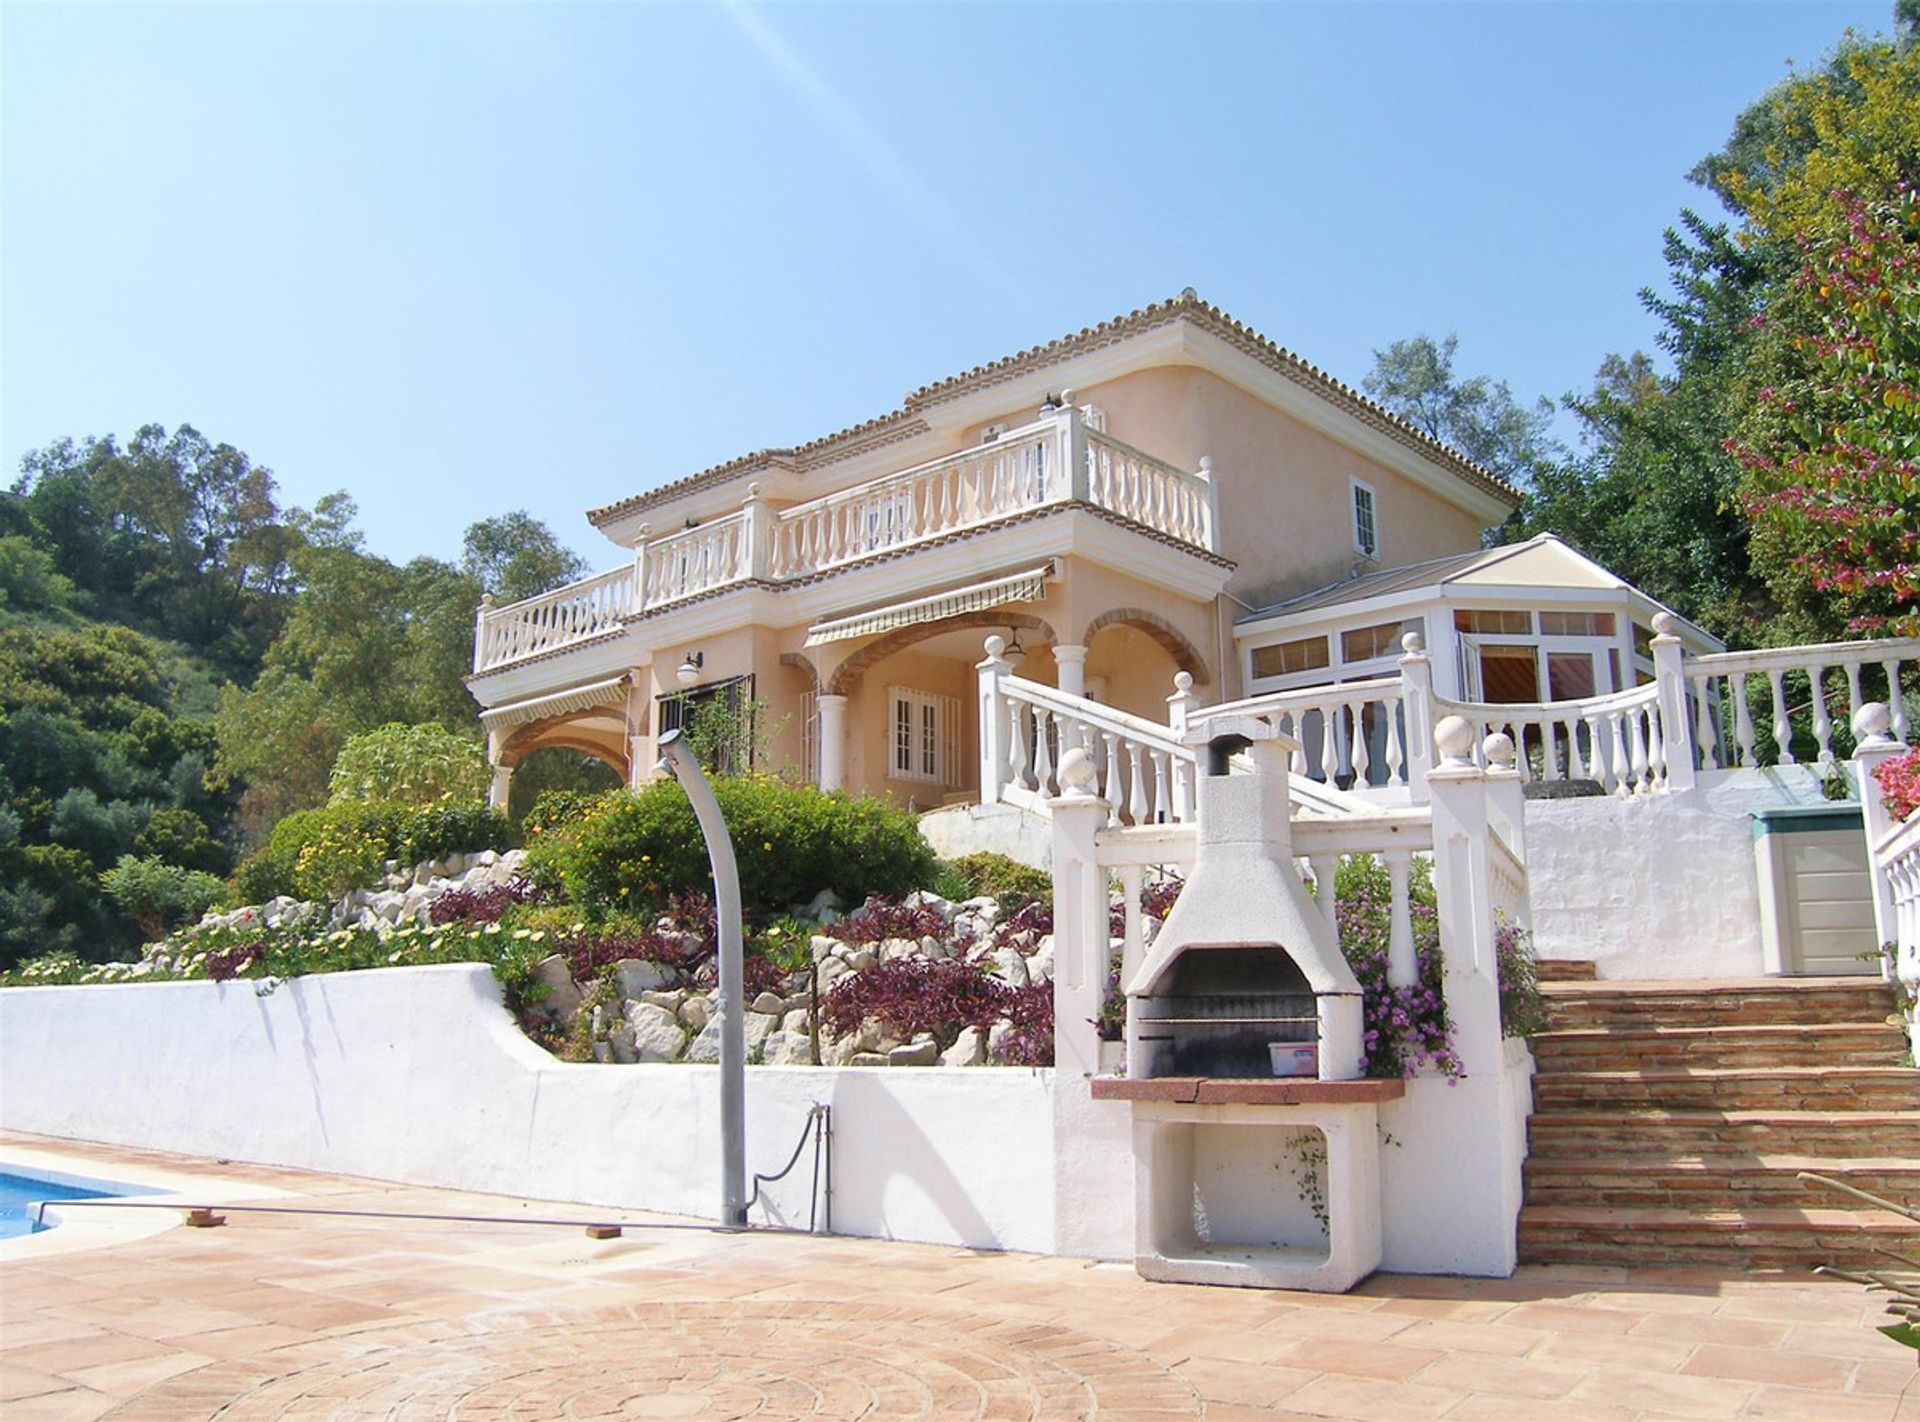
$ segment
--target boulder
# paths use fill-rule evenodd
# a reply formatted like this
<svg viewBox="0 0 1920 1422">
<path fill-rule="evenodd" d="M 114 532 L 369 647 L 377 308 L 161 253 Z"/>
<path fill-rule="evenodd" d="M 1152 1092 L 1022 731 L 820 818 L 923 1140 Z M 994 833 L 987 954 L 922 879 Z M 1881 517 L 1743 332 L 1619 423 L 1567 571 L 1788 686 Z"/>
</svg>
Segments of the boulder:
<svg viewBox="0 0 1920 1422">
<path fill-rule="evenodd" d="M 810 1064 L 809 1040 L 804 1033 L 778 1031 L 769 1035 L 764 1046 L 764 1064 L 778 1066 L 802 1066 Z"/>
<path fill-rule="evenodd" d="M 685 1053 L 685 1061 L 697 1063 L 717 1063 L 719 1059 L 719 1024 L 716 1019 L 707 1023 L 692 1040 Z"/>
<path fill-rule="evenodd" d="M 630 1065 L 638 1060 L 636 1048 L 636 1034 L 630 1026 L 620 1025 L 609 1030 L 607 1040 L 614 1062 Z"/>
<path fill-rule="evenodd" d="M 712 1020 L 712 1005 L 705 996 L 688 996 L 677 1010 L 678 1020 L 686 1027 L 696 1032 L 704 1030 Z"/>
<path fill-rule="evenodd" d="M 870 949 L 863 948 L 848 954 L 846 960 L 853 970 L 857 971 L 872 967 L 878 960 L 877 954 Z"/>
<path fill-rule="evenodd" d="M 890 1065 L 890 1059 L 886 1054 L 875 1052 L 856 1052 L 846 1064 L 857 1067 L 882 1067 Z"/>
<path fill-rule="evenodd" d="M 803 908 L 800 916 L 815 921 L 824 921 L 828 913 L 837 913 L 845 908 L 844 901 L 830 888 L 819 891 Z"/>
<path fill-rule="evenodd" d="M 911 1043 L 893 1047 L 886 1054 L 887 1064 L 893 1066 L 928 1066 L 937 1064 L 940 1060 L 940 1051 L 937 1043 L 929 1034 L 923 1034 Z"/>
<path fill-rule="evenodd" d="M 943 918 L 951 919 L 955 911 L 955 905 L 950 901 L 930 891 L 922 890 L 908 894 L 902 901 L 905 906 L 913 908 L 930 908 L 941 914 Z"/>
<path fill-rule="evenodd" d="M 939 937 L 932 935 L 925 935 L 919 942 L 919 950 L 922 955 L 929 958 L 945 958 L 949 956 L 947 944 Z"/>
<path fill-rule="evenodd" d="M 609 1042 L 603 1040 L 593 1042 L 591 1048 L 594 1062 L 604 1064 L 609 1064 L 614 1062 L 613 1048 Z"/>
<path fill-rule="evenodd" d="M 810 940 L 811 960 L 818 964 L 839 953 L 844 945 L 837 939 L 823 935 L 813 935 Z"/>
<path fill-rule="evenodd" d="M 1006 1039 L 1014 1030 L 1012 1021 L 1002 1020 L 992 1025 L 987 1037 L 987 1052 L 989 1060 L 1000 1060 L 1003 1045 Z"/>
<path fill-rule="evenodd" d="M 920 945 L 913 940 L 890 938 L 880 943 L 879 956 L 882 961 L 890 961 L 917 956 L 920 952 Z"/>
<path fill-rule="evenodd" d="M 817 973 L 820 990 L 824 994 L 835 982 L 855 971 L 850 963 L 841 957 L 828 957 L 818 963 Z"/>
<path fill-rule="evenodd" d="M 981 922 L 990 924 L 997 920 L 1002 912 L 999 900 L 990 895 L 981 895 L 962 902 L 957 907 Z"/>
<path fill-rule="evenodd" d="M 677 1060 L 686 1045 L 685 1033 L 675 1016 L 663 1007 L 649 1003 L 635 1001 L 627 1005 L 627 1028 L 637 1060 L 644 1062 L 671 1062 Z"/>
<path fill-rule="evenodd" d="M 769 1036 L 779 1027 L 779 1016 L 749 1010 L 744 1016 L 746 1054 L 751 1058 L 756 1051 L 762 1051 Z"/>
<path fill-rule="evenodd" d="M 788 1006 L 784 998 L 770 991 L 763 991 L 751 1002 L 750 1009 L 752 1013 L 778 1016 L 786 1011 Z"/>
<path fill-rule="evenodd" d="M 944 1066 L 963 1067 L 982 1065 L 986 1059 L 986 1047 L 985 1036 L 978 1027 L 970 1026 L 962 1029 L 952 1046 L 939 1057 Z"/>
<path fill-rule="evenodd" d="M 657 963 L 638 959 L 621 959 L 615 965 L 614 970 L 621 997 L 631 999 L 639 998 L 643 992 L 653 991 L 665 988 L 671 980 L 670 971 Z"/>
<path fill-rule="evenodd" d="M 482 867 L 489 867 L 499 862 L 500 856 L 498 852 L 488 849 L 480 852 L 471 859 L 470 864 Z"/>
<path fill-rule="evenodd" d="M 583 1004 L 584 998 L 582 992 L 572 980 L 567 959 L 560 955 L 550 955 L 535 966 L 533 975 L 536 981 L 547 986 L 550 990 L 538 1003 L 539 1010 L 555 1020 L 570 1018 Z"/>
<path fill-rule="evenodd" d="M 1018 988 L 1027 987 L 1031 981 L 1027 961 L 1016 948 L 1009 945 L 995 950 L 987 960 L 993 964 L 992 975 L 1008 986 Z"/>
<path fill-rule="evenodd" d="M 434 865 L 432 861 L 425 861 L 415 867 L 411 875 L 414 886 L 424 888 L 434 880 Z"/>
<path fill-rule="evenodd" d="M 663 1008 L 675 1016 L 688 996 L 684 990 L 645 990 L 636 995 L 640 1001 Z"/>
<path fill-rule="evenodd" d="M 1052 980 L 1054 949 L 1052 935 L 1046 935 L 1041 938 L 1035 951 L 1024 960 L 1029 981 L 1033 983 L 1044 983 Z"/>
</svg>

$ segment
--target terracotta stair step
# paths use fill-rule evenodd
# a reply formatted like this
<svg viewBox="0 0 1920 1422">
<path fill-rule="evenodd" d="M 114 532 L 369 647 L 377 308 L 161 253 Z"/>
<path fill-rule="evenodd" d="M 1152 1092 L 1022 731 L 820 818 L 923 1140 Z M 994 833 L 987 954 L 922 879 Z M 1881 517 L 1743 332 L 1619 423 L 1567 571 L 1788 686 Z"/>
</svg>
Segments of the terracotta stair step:
<svg viewBox="0 0 1920 1422">
<path fill-rule="evenodd" d="M 1920 1109 L 1920 1071 L 1904 1067 L 1838 1066 L 1834 1067 L 1703 1068 L 1675 1067 L 1549 1073 L 1536 1078 L 1532 1089 L 1537 1110 L 1634 1107 L 1813 1110 Z"/>
<path fill-rule="evenodd" d="M 1534 1157 L 1588 1156 L 1599 1150 L 1617 1157 L 1639 1156 L 1665 1160 L 1676 1155 L 1781 1154 L 1851 1158 L 1866 1154 L 1895 1158 L 1920 1158 L 1920 1111 L 1718 1110 L 1641 1110 L 1615 1109 L 1536 1111 L 1529 1120 L 1529 1141 Z"/>
<path fill-rule="evenodd" d="M 1743 1267 L 1814 1267 L 1820 1264 L 1854 1265 L 1889 1262 L 1875 1249 L 1887 1248 L 1911 1253 L 1920 1248 L 1920 1224 L 1889 1211 L 1767 1208 L 1707 1211 L 1528 1206 L 1519 1213 L 1519 1254 L 1528 1263 L 1713 1264 Z"/>
<path fill-rule="evenodd" d="M 1681 1063 L 1708 1067 L 1898 1065 L 1907 1050 L 1907 1037 L 1898 1026 L 1881 1021 L 1804 1024 L 1745 1024 L 1730 1026 L 1587 1027 L 1550 1030 L 1533 1038 L 1533 1050 L 1541 1076 L 1566 1068 L 1580 1070 L 1595 1062 L 1651 1066 Z"/>
<path fill-rule="evenodd" d="M 1552 959 L 1540 959 L 1537 963 L 1537 979 L 1540 983 L 1581 982 L 1592 982 L 1597 980 L 1597 969 L 1595 960 Z"/>
<path fill-rule="evenodd" d="M 1761 978 L 1709 983 L 1693 981 L 1610 981 L 1598 983 L 1546 982 L 1541 988 L 1554 1029 L 1615 1026 L 1624 1028 L 1883 1021 L 1896 1010 L 1892 991 L 1877 978 L 1773 979 Z"/>
<path fill-rule="evenodd" d="M 1837 1158 L 1790 1155 L 1721 1155 L 1667 1158 L 1603 1154 L 1529 1158 L 1525 1167 L 1525 1203 L 1532 1205 L 1699 1210 L 1734 1210 L 1754 1208 L 1872 1208 L 1839 1192 L 1799 1177 L 1801 1171 L 1817 1172 L 1898 1203 L 1920 1204 L 1920 1159 Z"/>
</svg>

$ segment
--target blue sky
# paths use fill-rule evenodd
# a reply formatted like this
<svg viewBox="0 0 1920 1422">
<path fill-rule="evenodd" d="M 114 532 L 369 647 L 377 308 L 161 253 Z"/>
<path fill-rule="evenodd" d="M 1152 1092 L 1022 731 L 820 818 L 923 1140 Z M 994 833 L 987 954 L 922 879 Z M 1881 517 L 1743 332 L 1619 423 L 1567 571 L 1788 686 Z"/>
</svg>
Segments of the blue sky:
<svg viewBox="0 0 1920 1422">
<path fill-rule="evenodd" d="M 601 568 L 618 560 L 582 511 L 747 451 L 804 441 L 894 408 L 907 390 L 1191 286 L 1340 378 L 1358 382 L 1379 346 L 1415 332 L 1460 333 L 1460 368 L 1504 377 L 1523 398 L 1584 387 L 1603 354 L 1651 344 L 1637 290 L 1662 280 L 1660 234 L 1684 205 L 1713 206 L 1683 175 L 1793 59 L 1815 63 L 1847 27 L 1886 30 L 1891 4 L 651 5 L 39 5 L 0 0 L 0 460 L 55 440 L 186 421 L 273 467 L 290 504 L 346 487 L 375 552 L 453 557 L 471 520 L 526 506 Z"/>
</svg>

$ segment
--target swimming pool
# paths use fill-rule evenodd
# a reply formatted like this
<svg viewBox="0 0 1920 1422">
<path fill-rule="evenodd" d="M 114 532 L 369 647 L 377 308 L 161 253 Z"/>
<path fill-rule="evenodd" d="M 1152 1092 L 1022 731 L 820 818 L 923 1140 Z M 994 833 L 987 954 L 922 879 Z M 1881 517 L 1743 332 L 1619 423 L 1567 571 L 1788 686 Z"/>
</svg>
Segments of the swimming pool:
<svg viewBox="0 0 1920 1422">
<path fill-rule="evenodd" d="M 151 1189 L 113 1181 L 50 1171 L 33 1175 L 17 1173 L 17 1167 L 0 1166 L 0 1239 L 39 1232 L 44 1227 L 35 1222 L 38 1203 L 48 1201 L 116 1198 L 156 1193 Z"/>
</svg>

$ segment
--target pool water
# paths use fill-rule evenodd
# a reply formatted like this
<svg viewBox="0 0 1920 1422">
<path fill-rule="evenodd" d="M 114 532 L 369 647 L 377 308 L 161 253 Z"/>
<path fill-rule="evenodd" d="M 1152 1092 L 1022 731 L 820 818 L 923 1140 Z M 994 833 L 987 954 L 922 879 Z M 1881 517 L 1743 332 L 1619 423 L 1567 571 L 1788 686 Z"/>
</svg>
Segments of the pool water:
<svg viewBox="0 0 1920 1422">
<path fill-rule="evenodd" d="M 36 1224 L 37 1205 L 43 1201 L 113 1198 L 150 1193 L 144 1189 L 116 1182 L 76 1176 L 29 1176 L 0 1170 L 0 1238 L 29 1234 L 47 1227 Z"/>
</svg>

